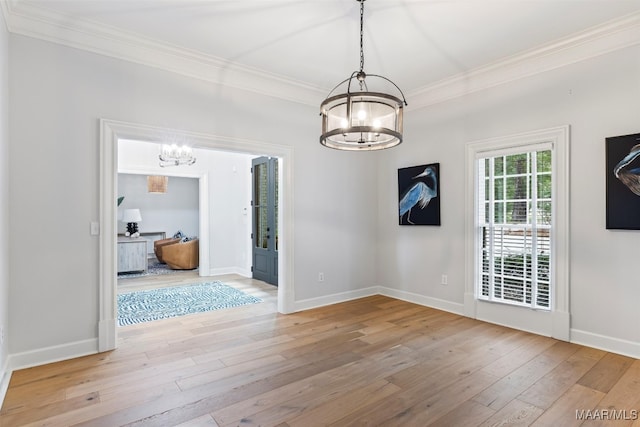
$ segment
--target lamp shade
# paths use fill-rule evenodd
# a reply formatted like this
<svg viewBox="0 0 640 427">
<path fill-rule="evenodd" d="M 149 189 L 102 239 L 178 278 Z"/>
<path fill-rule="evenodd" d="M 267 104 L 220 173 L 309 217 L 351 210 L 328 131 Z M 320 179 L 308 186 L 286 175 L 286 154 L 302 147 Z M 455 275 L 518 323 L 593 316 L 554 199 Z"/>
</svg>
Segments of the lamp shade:
<svg viewBox="0 0 640 427">
<path fill-rule="evenodd" d="M 142 220 L 141 214 L 139 209 L 125 209 L 123 213 L 122 221 L 128 223 L 141 222 Z"/>
</svg>

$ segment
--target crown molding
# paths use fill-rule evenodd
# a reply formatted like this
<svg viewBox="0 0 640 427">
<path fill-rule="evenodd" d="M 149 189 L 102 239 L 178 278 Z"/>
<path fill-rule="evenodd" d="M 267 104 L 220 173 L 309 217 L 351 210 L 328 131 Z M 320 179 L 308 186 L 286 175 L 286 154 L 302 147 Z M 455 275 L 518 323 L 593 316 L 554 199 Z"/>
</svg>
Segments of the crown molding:
<svg viewBox="0 0 640 427">
<path fill-rule="evenodd" d="M 53 11 L 23 3 L 17 0 L 0 1 L 0 9 L 4 15 L 7 27 L 10 32 L 40 39 L 168 71 L 214 83 L 315 107 L 326 95 L 326 90 L 300 81 L 228 61 L 224 59 L 186 48 L 169 44 L 89 20 L 81 20 Z M 547 44 L 450 77 L 407 93 L 408 109 L 415 110 L 582 61 L 640 43 L 640 12 L 636 12 Z"/>
<path fill-rule="evenodd" d="M 570 65 L 634 45 L 640 44 L 640 12 L 637 12 L 555 41 L 551 43 L 507 57 L 490 64 L 453 76 L 411 92 L 406 98 L 411 98 L 410 105 L 411 110 L 422 108 L 524 78 Z"/>
<path fill-rule="evenodd" d="M 224 59 L 198 51 L 162 42 L 114 27 L 93 21 L 75 18 L 50 10 L 18 2 L 6 5 L 7 26 L 10 32 L 43 40 L 103 55 L 148 66 L 215 83 L 303 104 L 317 106 L 326 94 L 325 90 L 279 75 L 228 61 Z"/>
</svg>

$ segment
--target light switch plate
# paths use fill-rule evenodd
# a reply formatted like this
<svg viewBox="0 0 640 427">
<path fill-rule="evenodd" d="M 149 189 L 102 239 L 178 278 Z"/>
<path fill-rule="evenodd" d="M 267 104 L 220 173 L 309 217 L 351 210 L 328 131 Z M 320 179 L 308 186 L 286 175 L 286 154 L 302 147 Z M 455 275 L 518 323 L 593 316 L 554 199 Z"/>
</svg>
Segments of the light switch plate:
<svg viewBox="0 0 640 427">
<path fill-rule="evenodd" d="M 90 234 L 96 236 L 100 234 L 100 226 L 98 222 L 91 222 L 90 225 Z"/>
</svg>

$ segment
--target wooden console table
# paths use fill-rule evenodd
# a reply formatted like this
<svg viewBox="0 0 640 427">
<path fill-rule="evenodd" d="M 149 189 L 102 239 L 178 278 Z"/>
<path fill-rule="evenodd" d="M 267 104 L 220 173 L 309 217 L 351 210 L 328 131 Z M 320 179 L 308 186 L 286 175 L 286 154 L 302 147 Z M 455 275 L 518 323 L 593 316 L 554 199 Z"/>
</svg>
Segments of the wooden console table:
<svg viewBox="0 0 640 427">
<path fill-rule="evenodd" d="M 139 271 L 146 272 L 148 268 L 147 251 L 147 240 L 140 238 L 119 237 L 117 245 L 118 263 L 117 273 L 128 272 L 134 272 Z"/>
<path fill-rule="evenodd" d="M 163 232 L 144 231 L 139 233 L 141 237 L 144 237 L 147 241 L 147 254 L 148 258 L 154 258 L 154 241 L 164 239 L 166 238 L 166 232 L 162 231 Z M 121 233 L 117 235 L 119 239 L 125 237 L 125 234 Z"/>
</svg>

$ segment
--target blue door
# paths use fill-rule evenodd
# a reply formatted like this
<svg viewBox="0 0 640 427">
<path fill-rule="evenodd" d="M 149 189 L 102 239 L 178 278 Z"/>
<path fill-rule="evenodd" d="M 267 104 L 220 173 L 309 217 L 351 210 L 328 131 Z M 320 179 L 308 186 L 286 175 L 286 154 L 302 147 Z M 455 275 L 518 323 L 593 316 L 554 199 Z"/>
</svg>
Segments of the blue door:
<svg viewBox="0 0 640 427">
<path fill-rule="evenodd" d="M 253 244 L 252 265 L 253 278 L 278 286 L 278 231 L 277 227 L 278 219 L 278 158 L 261 157 L 252 160 L 252 179 L 253 185 L 252 192 L 253 196 L 252 205 L 253 228 L 252 237 Z"/>
</svg>

